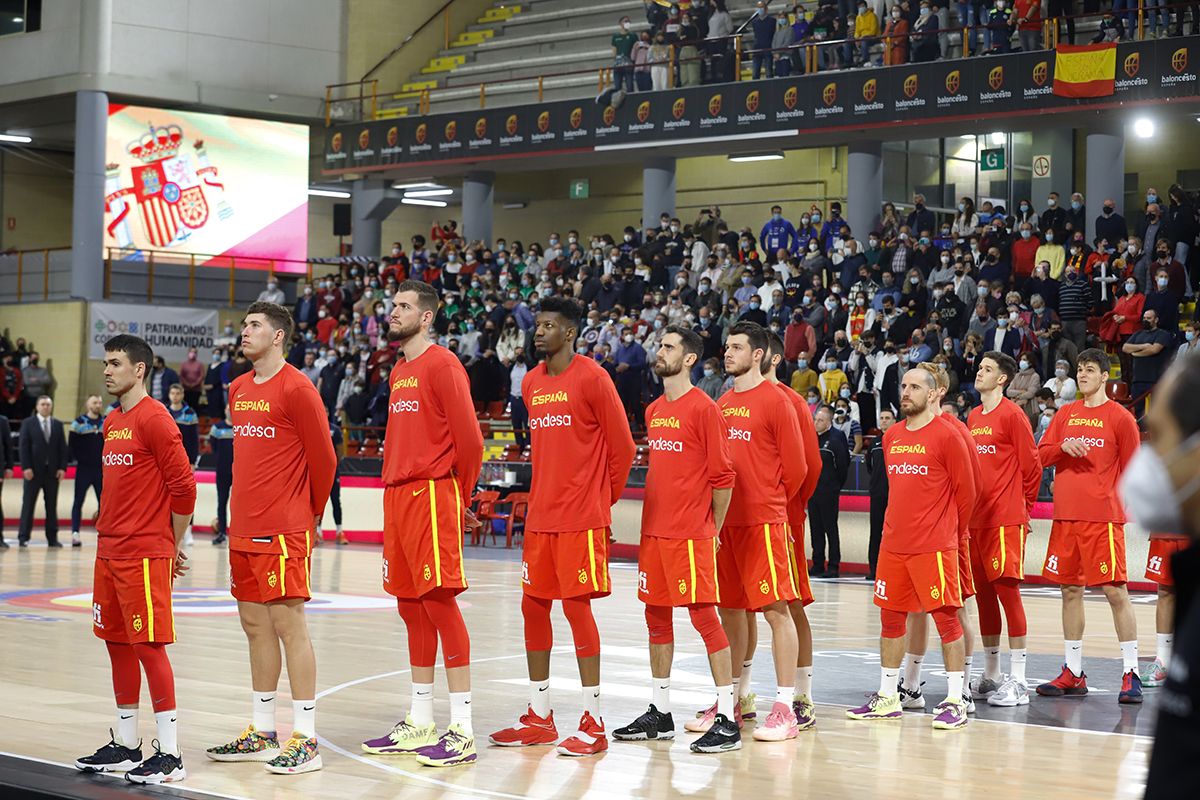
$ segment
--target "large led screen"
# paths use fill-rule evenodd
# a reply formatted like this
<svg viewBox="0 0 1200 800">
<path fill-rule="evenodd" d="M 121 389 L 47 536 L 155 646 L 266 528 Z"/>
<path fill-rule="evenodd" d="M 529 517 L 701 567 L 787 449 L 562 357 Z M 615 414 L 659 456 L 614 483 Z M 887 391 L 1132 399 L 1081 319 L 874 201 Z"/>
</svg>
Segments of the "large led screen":
<svg viewBox="0 0 1200 800">
<path fill-rule="evenodd" d="M 166 261 L 170 254 L 198 256 L 195 263 L 227 266 L 233 256 L 239 265 L 266 267 L 274 260 L 277 271 L 302 271 L 307 249 L 307 181 L 309 138 L 307 126 L 219 115 L 111 104 L 107 125 L 105 240 L 115 258 L 145 260 L 153 250 Z"/>
</svg>

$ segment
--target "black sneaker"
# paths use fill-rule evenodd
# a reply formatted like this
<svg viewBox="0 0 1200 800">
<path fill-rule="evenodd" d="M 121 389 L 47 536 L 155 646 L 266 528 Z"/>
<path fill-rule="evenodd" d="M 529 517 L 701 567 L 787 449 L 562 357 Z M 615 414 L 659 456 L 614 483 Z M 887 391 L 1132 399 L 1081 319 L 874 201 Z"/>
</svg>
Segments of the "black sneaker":
<svg viewBox="0 0 1200 800">
<path fill-rule="evenodd" d="M 675 734 L 673 719 L 671 714 L 659 712 L 652 703 L 646 712 L 629 725 L 613 731 L 613 737 L 618 740 L 625 741 L 633 741 L 661 739 L 666 740 L 673 739 Z"/>
<path fill-rule="evenodd" d="M 5 541 L 1 539 L 0 540 L 0 550 L 7 549 L 9 549 L 10 545 Z"/>
<path fill-rule="evenodd" d="M 92 755 L 79 758 L 75 763 L 77 769 L 87 772 L 116 772 L 127 771 L 143 763 L 143 758 L 140 747 L 140 741 L 137 748 L 129 748 L 115 742 L 115 736 L 110 728 L 110 742 L 99 749 Z"/>
<path fill-rule="evenodd" d="M 157 739 L 152 742 L 156 752 L 140 765 L 126 772 L 125 777 L 128 781 L 140 784 L 156 784 L 180 781 L 187 777 L 180 756 L 162 752 Z"/>
<path fill-rule="evenodd" d="M 730 722 L 728 718 L 721 714 L 717 714 L 711 727 L 698 739 L 690 745 L 691 752 L 700 753 L 717 753 L 741 749 L 742 743 L 739 729 L 735 723 Z"/>
<path fill-rule="evenodd" d="M 223 544 L 227 541 L 227 536 L 225 532 L 220 532 L 214 536 L 211 542 L 212 546 L 219 546 Z"/>
</svg>

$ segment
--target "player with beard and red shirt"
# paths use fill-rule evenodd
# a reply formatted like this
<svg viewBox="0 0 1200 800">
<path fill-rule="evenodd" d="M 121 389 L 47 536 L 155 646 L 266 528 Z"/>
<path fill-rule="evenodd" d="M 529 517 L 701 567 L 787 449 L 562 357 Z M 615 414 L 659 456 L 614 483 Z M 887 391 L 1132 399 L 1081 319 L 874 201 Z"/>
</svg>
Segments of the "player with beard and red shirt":
<svg viewBox="0 0 1200 800">
<path fill-rule="evenodd" d="M 600 711 L 600 640 L 590 600 L 609 595 L 608 550 L 611 509 L 625 489 L 635 450 L 629 424 L 612 380 L 594 360 L 574 354 L 583 309 L 571 298 L 548 297 L 542 300 L 535 324 L 534 344 L 547 358 L 525 375 L 521 394 L 528 408 L 532 453 L 532 479 L 523 547 L 522 608 L 530 683 L 530 706 L 515 726 L 492 733 L 490 742 L 503 746 L 553 745 L 558 737 L 548 696 L 550 656 L 553 641 L 550 614 L 554 599 L 560 600 L 573 634 L 583 693 L 584 710 L 577 731 L 558 744 L 557 753 L 566 756 L 595 755 L 607 749 L 608 742 Z"/>
</svg>

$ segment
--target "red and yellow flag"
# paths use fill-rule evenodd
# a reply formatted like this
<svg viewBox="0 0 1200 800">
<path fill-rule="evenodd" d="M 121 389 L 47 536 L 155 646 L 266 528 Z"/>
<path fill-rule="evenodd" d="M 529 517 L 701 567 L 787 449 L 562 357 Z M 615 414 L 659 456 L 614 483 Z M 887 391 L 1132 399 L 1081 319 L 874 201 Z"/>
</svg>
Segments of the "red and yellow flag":
<svg viewBox="0 0 1200 800">
<path fill-rule="evenodd" d="M 1085 98 L 1109 96 L 1115 93 L 1116 56 L 1117 48 L 1115 41 L 1097 44 L 1079 45 L 1061 44 L 1057 46 L 1053 87 L 1053 95 L 1071 98 Z"/>
</svg>

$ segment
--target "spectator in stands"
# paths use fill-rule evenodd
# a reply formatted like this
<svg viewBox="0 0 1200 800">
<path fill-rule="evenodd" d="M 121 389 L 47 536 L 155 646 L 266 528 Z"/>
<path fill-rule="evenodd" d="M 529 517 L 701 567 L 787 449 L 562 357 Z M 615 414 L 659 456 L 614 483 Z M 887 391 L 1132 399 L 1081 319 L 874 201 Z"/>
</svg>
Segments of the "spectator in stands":
<svg viewBox="0 0 1200 800">
<path fill-rule="evenodd" d="M 183 388 L 186 403 L 194 408 L 199 406 L 206 370 L 205 366 L 198 358 L 198 353 L 196 347 L 190 347 L 179 371 L 179 381 Z"/>
<path fill-rule="evenodd" d="M 896 65 L 903 64 L 908 61 L 909 31 L 909 21 L 903 16 L 901 6 L 893 5 L 890 14 L 890 18 L 884 27 L 883 36 L 885 41 L 884 58 L 883 65 Z"/>
<path fill-rule="evenodd" d="M 1042 241 L 1035 233 L 1033 224 L 1027 222 L 1020 222 L 1018 228 L 1019 235 L 1013 242 L 1011 246 L 1011 262 L 1013 279 L 1016 285 L 1021 286 L 1030 278 L 1038 261 L 1037 252 L 1042 246 Z"/>
<path fill-rule="evenodd" d="M 345 368 L 336 349 L 330 348 L 326 353 L 324 364 L 319 373 L 316 386 L 328 413 L 335 412 L 338 397 L 345 374 Z"/>
<path fill-rule="evenodd" d="M 627 416 L 631 423 L 631 428 L 636 430 L 642 428 L 641 398 L 642 388 L 648 361 L 646 351 L 642 345 L 636 341 L 631 329 L 626 329 L 622 335 L 621 343 L 617 349 L 614 357 L 617 389 Z"/>
<path fill-rule="evenodd" d="M 754 41 L 752 56 L 753 79 L 758 80 L 763 73 L 768 77 L 773 77 L 773 62 L 771 49 L 777 25 L 777 19 L 769 14 L 766 0 L 758 0 L 750 25 L 753 33 Z"/>
<path fill-rule="evenodd" d="M 939 30 L 938 19 L 933 10 L 929 0 L 922 0 L 919 7 L 918 16 L 912 28 L 913 62 L 925 62 L 937 60 L 941 55 L 940 42 L 938 36 Z"/>
<path fill-rule="evenodd" d="M 1071 364 L 1064 359 L 1060 359 L 1055 363 L 1054 376 L 1044 383 L 1043 388 L 1050 390 L 1053 394 L 1052 401 L 1056 408 L 1060 408 L 1066 404 L 1075 400 L 1077 393 L 1077 385 L 1072 373 Z"/>
<path fill-rule="evenodd" d="M 19 420 L 24 416 L 24 384 L 23 375 L 18 363 L 18 357 L 13 353 L 5 353 L 0 364 L 0 413 L 8 419 Z"/>
<path fill-rule="evenodd" d="M 828 405 L 822 405 L 817 410 L 814 419 L 822 460 L 821 476 L 813 495 L 808 504 L 809 521 L 812 540 L 812 564 L 810 576 L 826 578 L 835 578 L 839 576 L 840 564 L 840 538 L 838 524 L 840 492 L 845 483 L 850 461 L 849 450 L 845 436 L 833 426 L 833 411 Z"/>
<path fill-rule="evenodd" d="M 1129 337 L 1121 350 L 1131 356 L 1133 366 L 1130 387 L 1130 395 L 1136 399 L 1151 391 L 1162 376 L 1175 352 L 1176 339 L 1171 333 L 1160 328 L 1158 314 L 1153 308 L 1148 308 L 1142 313 L 1142 329 Z M 1144 406 L 1143 401 L 1135 405 L 1135 416 L 1140 417 Z"/>
<path fill-rule="evenodd" d="M 663 33 L 659 31 L 654 37 L 651 47 L 648 60 L 650 67 L 652 90 L 659 91 L 667 89 L 668 85 L 670 65 L 670 51 Z"/>
<path fill-rule="evenodd" d="M 1157 239 L 1167 233 L 1161 217 L 1161 209 L 1157 201 L 1158 196 L 1156 190 L 1152 188 L 1147 191 L 1147 204 L 1144 213 L 1136 226 L 1136 235 L 1141 240 L 1144 251 L 1154 253 Z"/>
<path fill-rule="evenodd" d="M 823 404 L 831 404 L 838 397 L 840 389 L 848 384 L 848 378 L 843 370 L 835 354 L 831 353 L 825 356 L 823 362 L 823 368 L 818 379 L 818 386 Z"/>
<path fill-rule="evenodd" d="M 873 8 L 863 0 L 859 0 L 857 7 L 857 14 L 854 18 L 853 40 L 846 43 L 843 56 L 845 63 L 849 66 L 854 64 L 853 52 L 852 48 L 856 45 L 858 50 L 858 64 L 865 66 L 870 63 L 870 49 L 876 42 L 879 35 L 879 20 Z"/>
<path fill-rule="evenodd" d="M 1095 36 L 1091 41 L 1092 45 L 1103 42 L 1119 42 L 1126 38 L 1125 28 L 1120 17 L 1114 17 L 1113 11 L 1128 5 L 1132 8 L 1136 8 L 1136 3 L 1132 3 L 1131 0 L 1114 0 L 1112 10 L 1105 10 Z"/>
<path fill-rule="evenodd" d="M 1101 338 L 1108 344 L 1115 345 L 1121 358 L 1122 375 L 1130 374 L 1132 365 L 1129 355 L 1123 350 L 1123 346 L 1132 334 L 1141 329 L 1141 322 L 1146 296 L 1140 291 L 1136 280 L 1131 275 L 1124 280 L 1123 289 L 1112 310 L 1105 315 L 1110 324 L 1101 323 Z"/>
<path fill-rule="evenodd" d="M 1064 336 L 1075 344 L 1078 350 L 1086 349 L 1087 327 L 1087 318 L 1091 315 L 1092 303 L 1092 293 L 1087 281 L 1080 277 L 1077 270 L 1069 266 L 1064 271 L 1064 281 L 1059 290 L 1059 315 L 1062 322 Z"/>
<path fill-rule="evenodd" d="M 194 466 L 197 462 L 199 455 L 199 418 L 193 408 L 185 402 L 185 394 L 183 386 L 177 382 L 169 386 L 169 397 L 168 410 L 176 422 L 180 432 L 188 459 Z"/>
<path fill-rule="evenodd" d="M 40 364 L 40 354 L 36 351 L 29 351 L 27 363 L 22 370 L 25 395 L 25 407 L 32 410 L 36 404 L 38 397 L 45 395 L 53 397 L 54 380 L 48 369 Z"/>
<path fill-rule="evenodd" d="M 783 217 L 781 206 L 775 205 L 770 208 L 771 217 L 764 225 L 760 233 L 760 242 L 768 253 L 774 253 L 781 248 L 794 255 L 798 253 L 799 243 L 797 233 L 792 223 Z"/>
<path fill-rule="evenodd" d="M 1055 280 L 1060 280 L 1062 276 L 1066 259 L 1066 253 L 1061 242 L 1057 241 L 1056 227 L 1044 226 L 1043 231 L 1043 243 L 1038 246 L 1034 256 L 1037 263 L 1044 263 L 1048 265 L 1047 276 Z M 1047 216 L 1043 215 L 1042 220 L 1044 224 L 1047 220 Z"/>
<path fill-rule="evenodd" d="M 615 89 L 634 92 L 633 65 L 632 50 L 639 37 L 630 31 L 631 25 L 629 16 L 622 16 L 618 23 L 618 32 L 613 35 L 611 40 L 614 62 L 614 71 Z"/>
<path fill-rule="evenodd" d="M 224 418 L 225 398 L 225 389 L 228 383 L 225 376 L 229 369 L 229 362 L 228 351 L 223 349 L 215 349 L 211 355 L 211 361 L 207 368 L 202 386 L 205 398 L 205 409 L 207 416 L 216 419 Z"/>
<path fill-rule="evenodd" d="M 1006 0 L 995 0 L 993 7 L 987 11 L 986 23 L 988 35 L 988 52 L 995 53 L 1007 53 L 1011 51 L 1011 37 L 1014 26 L 1013 13 Z"/>
<path fill-rule="evenodd" d="M 1018 365 L 1018 371 L 1005 387 L 1005 396 L 1023 408 L 1032 423 L 1039 412 L 1036 397 L 1038 392 L 1042 387 L 1042 382 L 1031 357 L 1027 355 L 1021 355 Z"/>
<path fill-rule="evenodd" d="M 316 388 L 320 375 L 322 369 L 316 363 L 316 352 L 312 350 L 304 351 L 303 361 L 300 370 L 312 383 Z"/>
<path fill-rule="evenodd" d="M 1187 326 L 1183 333 L 1184 342 L 1178 346 L 1176 357 L 1182 357 L 1192 355 L 1200 350 L 1200 321 L 1192 320 Z"/>
<path fill-rule="evenodd" d="M 651 47 L 651 35 L 649 31 L 643 31 L 631 49 L 631 56 L 634 84 L 636 91 L 641 92 L 651 91 L 653 87 L 652 82 L 649 62 Z"/>
<path fill-rule="evenodd" d="M 1153 310 L 1156 315 L 1157 325 L 1163 329 L 1172 332 L 1178 330 L 1179 316 L 1179 305 L 1183 300 L 1182 294 L 1172 289 L 1170 275 L 1166 268 L 1160 266 L 1154 273 L 1154 280 L 1153 287 L 1146 295 L 1144 310 Z"/>
<path fill-rule="evenodd" d="M 293 309 L 293 316 L 299 331 L 304 332 L 316 325 L 318 318 L 318 305 L 312 285 L 305 285 Z"/>
<path fill-rule="evenodd" d="M 834 413 L 833 426 L 844 435 L 849 445 L 851 454 L 857 455 L 862 453 L 863 443 L 863 434 L 856 404 L 852 403 L 850 387 L 846 386 L 840 390 L 839 397 L 833 409 Z"/>
<path fill-rule="evenodd" d="M 270 275 L 266 282 L 266 288 L 257 296 L 257 301 L 262 302 L 268 302 L 283 305 L 286 301 L 285 294 L 279 287 L 274 275 Z"/>
<path fill-rule="evenodd" d="M 795 32 L 789 22 L 787 8 L 781 8 L 777 15 L 777 20 L 771 43 L 772 53 L 772 66 L 774 77 L 787 77 L 791 72 L 791 63 L 792 53 L 787 49 L 792 47 L 795 42 Z"/>
<path fill-rule="evenodd" d="M 1040 0 L 1015 0 L 1013 21 L 1016 26 L 1021 50 L 1025 52 L 1031 52 L 1042 49 L 1042 31 L 1041 8 Z"/>
<path fill-rule="evenodd" d="M 708 18 L 708 32 L 706 36 L 705 48 L 708 70 L 707 82 L 714 83 L 732 80 L 732 59 L 730 55 L 732 45 L 730 38 L 734 31 L 732 19 L 727 9 L 725 0 L 714 0 L 712 12 Z"/>
<path fill-rule="evenodd" d="M 704 360 L 702 367 L 702 374 L 700 379 L 696 384 L 698 388 L 711 398 L 717 400 L 723 392 L 724 376 L 721 371 L 718 360 L 714 358 Z"/>
<path fill-rule="evenodd" d="M 57 498 L 59 483 L 64 476 L 69 456 L 63 423 L 52 416 L 53 400 L 44 395 L 36 399 L 35 413 L 24 419 L 20 428 L 19 445 L 20 462 L 23 476 L 23 495 L 18 535 L 19 547 L 26 548 L 31 537 L 36 503 L 40 494 L 44 498 L 45 530 L 48 546 L 52 548 L 63 547 L 57 538 L 58 523 Z"/>
<path fill-rule="evenodd" d="M 888 501 L 888 483 L 886 466 L 883 448 L 883 434 L 896 422 L 894 412 L 890 409 L 883 409 L 878 416 L 880 435 L 873 437 L 870 448 L 864 461 L 869 477 L 870 517 L 870 528 L 868 552 L 868 571 L 865 579 L 871 582 L 875 580 L 879 549 L 882 537 L 884 516 Z"/>
<path fill-rule="evenodd" d="M 165 361 L 161 356 L 155 355 L 149 381 L 149 395 L 165 405 L 169 404 L 169 390 L 171 386 L 180 383 L 179 375 L 173 370 L 166 366 Z"/>
</svg>

